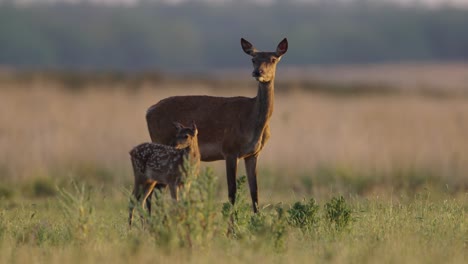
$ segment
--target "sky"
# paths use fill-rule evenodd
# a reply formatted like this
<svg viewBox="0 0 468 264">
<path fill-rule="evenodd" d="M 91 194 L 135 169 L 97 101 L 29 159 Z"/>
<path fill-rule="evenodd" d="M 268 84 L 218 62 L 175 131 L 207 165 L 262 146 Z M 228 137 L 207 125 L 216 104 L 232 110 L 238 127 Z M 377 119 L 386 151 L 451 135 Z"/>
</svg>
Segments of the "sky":
<svg viewBox="0 0 468 264">
<path fill-rule="evenodd" d="M 71 3 L 76 2 L 92 2 L 106 4 L 133 4 L 141 0 L 13 0 L 13 1 L 21 3 L 61 2 L 67 2 Z M 414 2 L 423 3 L 431 6 L 435 6 L 443 4 L 447 4 L 459 6 L 468 6 L 468 0 L 369 0 L 371 1 L 380 2 L 385 1 L 390 2 L 403 3 L 405 4 Z M 190 1 L 192 0 L 144 0 L 147 2 L 155 1 L 156 2 L 164 2 L 177 4 L 177 3 Z M 215 2 L 221 3 L 224 2 L 234 2 L 237 0 L 196 0 L 194 1 Z M 253 2 L 257 2 L 268 3 L 274 0 L 250 0 Z M 315 0 L 296 0 L 300 2 L 306 2 L 313 1 Z M 339 0 L 344 2 L 349 1 L 354 1 L 352 0 Z M 0 0 L 1 4 L 2 0 Z"/>
</svg>

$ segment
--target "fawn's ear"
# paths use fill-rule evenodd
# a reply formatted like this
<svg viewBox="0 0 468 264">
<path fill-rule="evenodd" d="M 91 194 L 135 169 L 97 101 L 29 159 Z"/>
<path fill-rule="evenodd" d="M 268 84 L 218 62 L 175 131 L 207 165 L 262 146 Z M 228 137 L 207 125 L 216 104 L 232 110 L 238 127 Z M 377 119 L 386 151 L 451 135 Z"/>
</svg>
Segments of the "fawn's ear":
<svg viewBox="0 0 468 264">
<path fill-rule="evenodd" d="M 288 42 L 286 38 L 284 38 L 278 45 L 276 51 L 277 56 L 281 56 L 285 54 L 287 52 L 288 48 Z"/>
<path fill-rule="evenodd" d="M 194 135 L 197 135 L 198 134 L 198 130 L 196 125 L 194 121 L 192 121 L 192 130 L 194 131 Z"/>
<path fill-rule="evenodd" d="M 249 42 L 243 38 L 241 38 L 241 44 L 243 51 L 247 54 L 251 56 L 255 56 L 255 54 L 257 51 L 250 42 Z"/>
<path fill-rule="evenodd" d="M 181 130 L 185 127 L 180 123 L 178 122 L 173 122 L 173 124 L 179 132 Z"/>
</svg>

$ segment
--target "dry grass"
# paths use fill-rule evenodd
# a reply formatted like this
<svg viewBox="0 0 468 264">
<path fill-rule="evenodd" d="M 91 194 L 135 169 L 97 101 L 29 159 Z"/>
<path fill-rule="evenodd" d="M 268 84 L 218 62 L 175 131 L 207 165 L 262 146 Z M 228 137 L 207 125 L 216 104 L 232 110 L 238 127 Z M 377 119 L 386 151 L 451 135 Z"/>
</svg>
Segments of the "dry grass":
<svg viewBox="0 0 468 264">
<path fill-rule="evenodd" d="M 331 97 L 299 93 L 277 97 L 276 111 L 272 126 L 274 136 L 263 156 L 269 163 L 298 168 L 312 168 L 321 163 L 343 164 L 360 167 L 390 169 L 395 166 L 439 166 L 443 167 L 460 166 L 467 161 L 468 155 L 464 153 L 468 146 L 468 106 L 465 99 L 438 100 L 421 97 L 381 96 L 350 98 L 343 99 Z"/>
<path fill-rule="evenodd" d="M 276 174 L 272 179 L 260 176 L 260 181 L 267 185 L 275 185 L 274 181 L 285 182 L 300 189 L 303 179 L 290 179 L 300 174 L 313 179 L 324 168 L 334 174 L 344 174 L 344 178 L 378 178 L 385 184 L 391 182 L 395 175 L 404 171 L 429 174 L 418 177 L 435 177 L 452 188 L 463 189 L 467 188 L 468 156 L 468 106 L 466 97 L 435 98 L 416 95 L 383 95 L 340 97 L 294 90 L 296 91 L 277 93 L 272 124 L 272 137 L 260 157 L 260 169 L 263 174 Z M 187 86 L 163 83 L 156 85 L 143 84 L 139 88 L 108 86 L 102 83 L 77 90 L 68 90 L 55 83 L 42 79 L 31 82 L 17 83 L 3 83 L 0 92 L 0 172 L 12 181 L 29 179 L 33 177 L 67 177 L 81 169 L 86 174 L 92 174 L 99 170 L 104 170 L 105 177 L 122 182 L 129 182 L 128 150 L 133 146 L 149 139 L 144 117 L 147 107 L 161 99 L 172 95 L 191 94 L 208 94 L 226 96 L 239 95 L 254 96 L 256 91 L 254 81 L 249 89 L 217 89 L 201 84 Z M 223 162 L 207 163 L 223 172 Z"/>
</svg>

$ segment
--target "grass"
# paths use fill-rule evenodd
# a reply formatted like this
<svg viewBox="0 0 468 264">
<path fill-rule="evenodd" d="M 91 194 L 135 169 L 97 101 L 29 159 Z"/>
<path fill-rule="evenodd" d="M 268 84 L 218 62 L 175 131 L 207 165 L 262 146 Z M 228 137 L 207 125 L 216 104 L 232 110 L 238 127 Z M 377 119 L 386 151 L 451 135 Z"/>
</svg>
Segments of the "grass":
<svg viewBox="0 0 468 264">
<path fill-rule="evenodd" d="M 287 204 L 274 204 L 263 208 L 256 215 L 251 212 L 250 203 L 245 200 L 245 178 L 239 178 L 241 196 L 235 206 L 220 202 L 213 179 L 214 174 L 206 173 L 192 183 L 189 191 L 178 204 L 170 200 L 167 192 L 160 197 L 151 217 L 146 216 L 146 222 L 136 221 L 130 230 L 127 225 L 127 209 L 129 190 L 111 199 L 94 190 L 77 183 L 69 190 L 60 189 L 60 195 L 55 198 L 19 201 L 16 206 L 12 206 L 13 201 L 2 200 L 0 215 L 0 260 L 4 263 L 20 262 L 57 263 L 65 261 L 73 263 L 96 262 L 103 260 L 124 263 L 131 261 L 160 261 L 204 263 L 218 262 L 221 256 L 229 263 L 252 261 L 299 261 L 337 263 L 376 263 L 412 262 L 417 263 L 465 263 L 468 236 L 467 197 L 453 198 L 447 195 L 444 199 L 434 199 L 429 191 L 420 192 L 411 197 L 390 199 L 351 197 L 335 197 L 319 203 L 312 200 Z"/>
<path fill-rule="evenodd" d="M 184 200 L 176 204 L 171 201 L 167 193 L 159 200 L 151 217 L 146 217 L 143 225 L 137 216 L 133 229 L 127 227 L 128 207 L 132 178 L 128 152 L 134 145 L 149 140 L 144 117 L 147 107 L 165 97 L 180 94 L 210 94 L 224 96 L 240 95 L 255 96 L 254 83 L 250 89 L 216 89 L 210 82 L 162 81 L 120 81 L 122 76 L 104 75 L 90 81 L 84 81 L 73 75 L 55 82 L 44 76 L 21 82 L 16 80 L 2 81 L 0 85 L 0 253 L 0 263 L 18 263 L 137 262 L 218 263 L 221 258 L 226 263 L 250 262 L 381 263 L 463 263 L 467 260 L 468 232 L 468 177 L 468 109 L 467 98 L 457 92 L 445 97 L 427 96 L 422 94 L 362 92 L 347 97 L 334 91 L 328 93 L 316 92 L 322 89 L 306 87 L 277 93 L 274 113 L 271 123 L 272 137 L 260 155 L 258 183 L 261 211 L 256 215 L 252 215 L 249 195 L 245 187 L 240 189 L 236 206 L 228 204 L 223 162 L 203 163 L 214 170 L 195 180 Z M 245 174 L 241 161 L 238 175 Z"/>
</svg>

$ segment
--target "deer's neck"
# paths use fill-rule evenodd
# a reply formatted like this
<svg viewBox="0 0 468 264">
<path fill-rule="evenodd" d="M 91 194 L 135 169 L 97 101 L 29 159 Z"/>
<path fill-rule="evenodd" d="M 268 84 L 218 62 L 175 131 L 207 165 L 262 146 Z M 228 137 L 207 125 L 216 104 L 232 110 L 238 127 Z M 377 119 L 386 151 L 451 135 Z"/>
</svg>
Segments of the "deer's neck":
<svg viewBox="0 0 468 264">
<path fill-rule="evenodd" d="M 256 98 L 255 107 L 256 122 L 259 127 L 264 127 L 268 122 L 271 116 L 273 111 L 274 101 L 274 80 L 266 83 L 259 82 L 258 86 L 258 90 Z"/>
<path fill-rule="evenodd" d="M 273 111 L 274 101 L 274 80 L 270 80 L 272 81 L 266 83 L 262 82 L 258 82 L 258 92 L 256 97 L 253 115 L 252 119 L 254 123 L 254 135 L 252 140 L 254 144 L 258 143 L 262 135 L 264 130 L 268 123 Z"/>
</svg>

